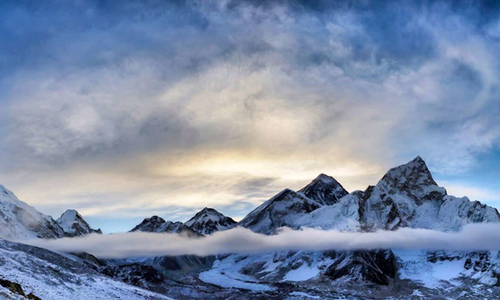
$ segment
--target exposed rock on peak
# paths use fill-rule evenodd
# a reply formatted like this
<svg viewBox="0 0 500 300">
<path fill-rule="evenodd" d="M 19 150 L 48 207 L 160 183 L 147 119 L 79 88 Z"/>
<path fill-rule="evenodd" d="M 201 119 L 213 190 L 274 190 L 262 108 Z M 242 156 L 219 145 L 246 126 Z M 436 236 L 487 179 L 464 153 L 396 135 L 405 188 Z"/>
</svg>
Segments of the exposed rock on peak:
<svg viewBox="0 0 500 300">
<path fill-rule="evenodd" d="M 424 228 L 447 231 L 451 230 L 456 231 L 466 224 L 480 222 L 500 222 L 500 216 L 494 208 L 475 202 L 470 201 L 466 198 L 458 198 L 447 195 L 445 189 L 437 185 L 422 158 L 418 157 L 408 163 L 392 169 L 387 172 L 376 186 L 370 186 L 364 191 L 355 191 L 348 195 L 343 197 L 335 204 L 323 207 L 300 218 L 294 223 L 295 227 L 319 227 L 325 229 L 331 229 L 355 231 L 368 231 L 380 229 L 393 230 L 401 227 Z"/>
<path fill-rule="evenodd" d="M 66 236 L 72 237 L 76 236 L 80 236 L 92 233 L 102 234 L 102 231 L 99 229 L 96 230 L 90 227 L 90 226 L 77 211 L 72 209 L 67 209 L 61 216 L 57 221 L 59 225 L 64 231 Z"/>
<path fill-rule="evenodd" d="M 150 218 L 146 218 L 139 224 L 133 228 L 130 232 L 140 231 L 147 232 L 158 232 L 161 228 L 166 222 L 163 218 L 160 217 L 155 215 Z"/>
<path fill-rule="evenodd" d="M 407 163 L 391 169 L 384 175 L 377 185 L 377 187 L 380 191 L 391 194 L 398 192 L 402 192 L 420 202 L 427 199 L 440 200 L 446 195 L 446 190 L 443 188 L 438 186 L 434 180 L 424 160 L 419 155 L 414 159 Z"/>
<path fill-rule="evenodd" d="M 348 194 L 348 193 L 339 182 L 332 177 L 325 174 L 321 174 L 312 181 L 312 182 L 298 192 L 303 194 L 307 197 L 317 202 L 322 205 L 331 205 L 338 202 L 342 197 Z"/>
<path fill-rule="evenodd" d="M 139 231 L 144 232 L 167 233 L 175 233 L 188 236 L 189 237 L 198 237 L 203 236 L 181 222 L 166 221 L 162 218 L 157 216 L 153 216 L 150 218 L 146 218 L 139 224 L 133 228 L 130 232 L 134 232 Z"/>
<path fill-rule="evenodd" d="M 204 235 L 208 235 L 218 231 L 226 230 L 232 228 L 236 226 L 237 222 L 231 218 L 224 215 L 216 210 L 212 208 L 205 207 L 193 217 L 188 221 L 184 224 L 197 232 Z"/>
</svg>

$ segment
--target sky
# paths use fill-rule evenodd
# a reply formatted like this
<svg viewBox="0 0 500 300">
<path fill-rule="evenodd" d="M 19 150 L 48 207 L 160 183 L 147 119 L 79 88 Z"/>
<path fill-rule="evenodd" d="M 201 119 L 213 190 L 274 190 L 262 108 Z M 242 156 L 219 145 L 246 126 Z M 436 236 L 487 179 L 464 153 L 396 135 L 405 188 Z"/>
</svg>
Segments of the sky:
<svg viewBox="0 0 500 300">
<path fill-rule="evenodd" d="M 375 184 L 389 168 L 402 164 L 420 155 L 427 163 L 437 182 L 455 196 L 468 196 L 500 209 L 500 56 L 500 5 L 492 1 L 233 1 L 229 0 L 181 1 L 4 1 L 0 2 L 0 182 L 24 201 L 56 218 L 68 208 L 76 209 L 94 226 L 109 232 L 128 231 L 144 218 L 157 215 L 171 221 L 185 221 L 206 205 L 238 219 L 284 188 L 299 189 L 321 173 L 332 175 L 350 192 Z"/>
</svg>

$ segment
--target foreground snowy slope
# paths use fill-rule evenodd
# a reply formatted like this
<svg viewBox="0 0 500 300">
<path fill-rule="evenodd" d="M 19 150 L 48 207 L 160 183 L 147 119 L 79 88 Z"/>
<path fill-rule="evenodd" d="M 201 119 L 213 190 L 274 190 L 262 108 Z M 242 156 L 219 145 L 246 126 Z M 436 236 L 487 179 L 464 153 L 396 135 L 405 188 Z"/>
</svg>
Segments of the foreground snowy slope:
<svg viewBox="0 0 500 300">
<path fill-rule="evenodd" d="M 26 294 L 31 293 L 42 299 L 60 300 L 75 299 L 101 299 L 105 300 L 112 299 L 170 299 L 170 298 L 117 281 L 103 275 L 90 268 L 80 260 L 68 256 L 64 256 L 44 249 L 6 241 L 0 239 L 0 256 L 1 260 L 0 273 L 0 279 L 6 279 L 21 285 Z"/>
</svg>

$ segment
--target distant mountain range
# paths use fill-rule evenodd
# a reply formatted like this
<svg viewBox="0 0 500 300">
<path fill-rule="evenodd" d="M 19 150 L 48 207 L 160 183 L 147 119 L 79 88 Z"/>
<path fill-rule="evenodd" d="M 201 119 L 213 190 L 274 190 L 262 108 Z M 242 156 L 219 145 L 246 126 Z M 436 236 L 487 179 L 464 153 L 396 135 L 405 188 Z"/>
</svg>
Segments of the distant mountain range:
<svg viewBox="0 0 500 300">
<path fill-rule="evenodd" d="M 96 277 L 122 284 L 124 293 L 138 287 L 176 298 L 225 298 L 244 299 L 258 295 L 268 299 L 349 298 L 387 298 L 444 299 L 443 293 L 452 298 L 500 298 L 500 255 L 496 252 L 402 251 L 397 249 L 382 249 L 374 251 L 288 251 L 251 255 L 230 254 L 208 257 L 189 256 L 141 258 L 118 260 L 101 260 L 85 253 L 71 254 L 71 258 L 95 273 Z M 437 185 L 423 159 L 417 156 L 412 161 L 389 170 L 376 185 L 367 187 L 364 191 L 347 192 L 337 180 L 322 173 L 309 184 L 298 191 L 285 189 L 256 208 L 238 223 L 212 208 L 204 208 L 185 223 L 167 221 L 157 216 L 147 218 L 130 231 L 180 234 L 192 238 L 198 238 L 239 226 L 267 235 L 275 234 L 280 227 L 288 227 L 299 230 L 306 227 L 357 232 L 369 232 L 377 230 L 395 230 L 403 227 L 432 229 L 442 231 L 458 231 L 468 223 L 500 222 L 500 215 L 496 209 L 468 199 L 450 196 L 444 188 Z M 7 239 L 46 238 L 72 237 L 101 232 L 91 228 L 79 213 L 69 209 L 56 221 L 16 198 L 13 193 L 0 186 L 0 236 Z M 49 299 L 64 299 L 64 287 L 59 286 L 53 294 L 46 292 L 49 287 L 34 280 L 23 280 L 31 271 L 36 274 L 43 263 L 57 265 L 61 272 L 74 273 L 75 269 L 63 256 L 33 247 L 2 241 L 0 245 L 0 259 L 8 261 L 16 259 L 6 254 L 15 251 L 29 258 L 37 268 L 20 268 L 16 271 L 13 260 L 6 280 L 14 278 L 35 295 L 50 295 Z M 64 282 L 70 277 L 54 275 L 56 280 Z M 92 290 L 93 283 L 87 289 Z"/>
</svg>

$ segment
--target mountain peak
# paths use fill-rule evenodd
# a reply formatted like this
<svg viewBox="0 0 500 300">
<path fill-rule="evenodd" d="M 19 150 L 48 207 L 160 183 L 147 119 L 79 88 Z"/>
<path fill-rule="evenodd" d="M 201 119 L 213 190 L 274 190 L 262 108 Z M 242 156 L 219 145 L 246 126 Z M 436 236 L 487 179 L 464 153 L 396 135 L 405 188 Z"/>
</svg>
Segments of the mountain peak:
<svg viewBox="0 0 500 300">
<path fill-rule="evenodd" d="M 443 188 L 438 186 L 434 179 L 425 162 L 420 156 L 418 156 L 407 163 L 391 169 L 387 172 L 377 185 L 381 190 L 385 190 L 391 194 L 397 192 L 403 192 L 407 194 L 423 200 L 428 199 L 439 199 L 446 195 L 446 190 Z"/>
<path fill-rule="evenodd" d="M 212 208 L 205 207 L 189 220 L 184 224 L 197 232 L 204 235 L 208 235 L 218 231 L 226 230 L 235 227 L 237 223 L 232 218 L 228 217 L 223 214 Z"/>
<path fill-rule="evenodd" d="M 130 232 L 136 232 L 138 231 L 143 232 L 166 233 L 174 233 L 187 236 L 188 237 L 198 237 L 203 236 L 191 228 L 183 223 L 178 221 L 176 222 L 166 221 L 162 218 L 155 215 L 149 218 L 146 218 L 139 224 L 133 228 Z"/>
<path fill-rule="evenodd" d="M 336 180 L 332 177 L 326 174 L 322 173 L 318 175 L 315 179 L 315 180 L 319 180 L 325 183 L 335 182 Z"/>
<path fill-rule="evenodd" d="M 84 235 L 92 233 L 102 233 L 100 229 L 96 230 L 91 228 L 90 226 L 84 219 L 76 210 L 72 209 L 67 209 L 61 216 L 57 221 L 58 225 L 65 231 L 66 235 L 71 237 Z"/>
<path fill-rule="evenodd" d="M 307 197 L 317 202 L 322 205 L 331 205 L 338 202 L 338 200 L 348 194 L 348 193 L 338 181 L 332 177 L 323 173 L 321 173 L 310 183 L 305 187 L 298 192 L 303 194 Z"/>
<path fill-rule="evenodd" d="M 214 215 L 223 215 L 215 209 L 214 208 L 204 207 L 202 210 L 197 213 L 198 214 L 202 214 L 209 215 L 213 214 Z"/>
<path fill-rule="evenodd" d="M 149 218 L 146 218 L 139 224 L 133 228 L 130 232 L 141 231 L 151 232 L 155 232 L 162 225 L 167 222 L 164 219 L 156 215 L 153 216 Z"/>
</svg>

